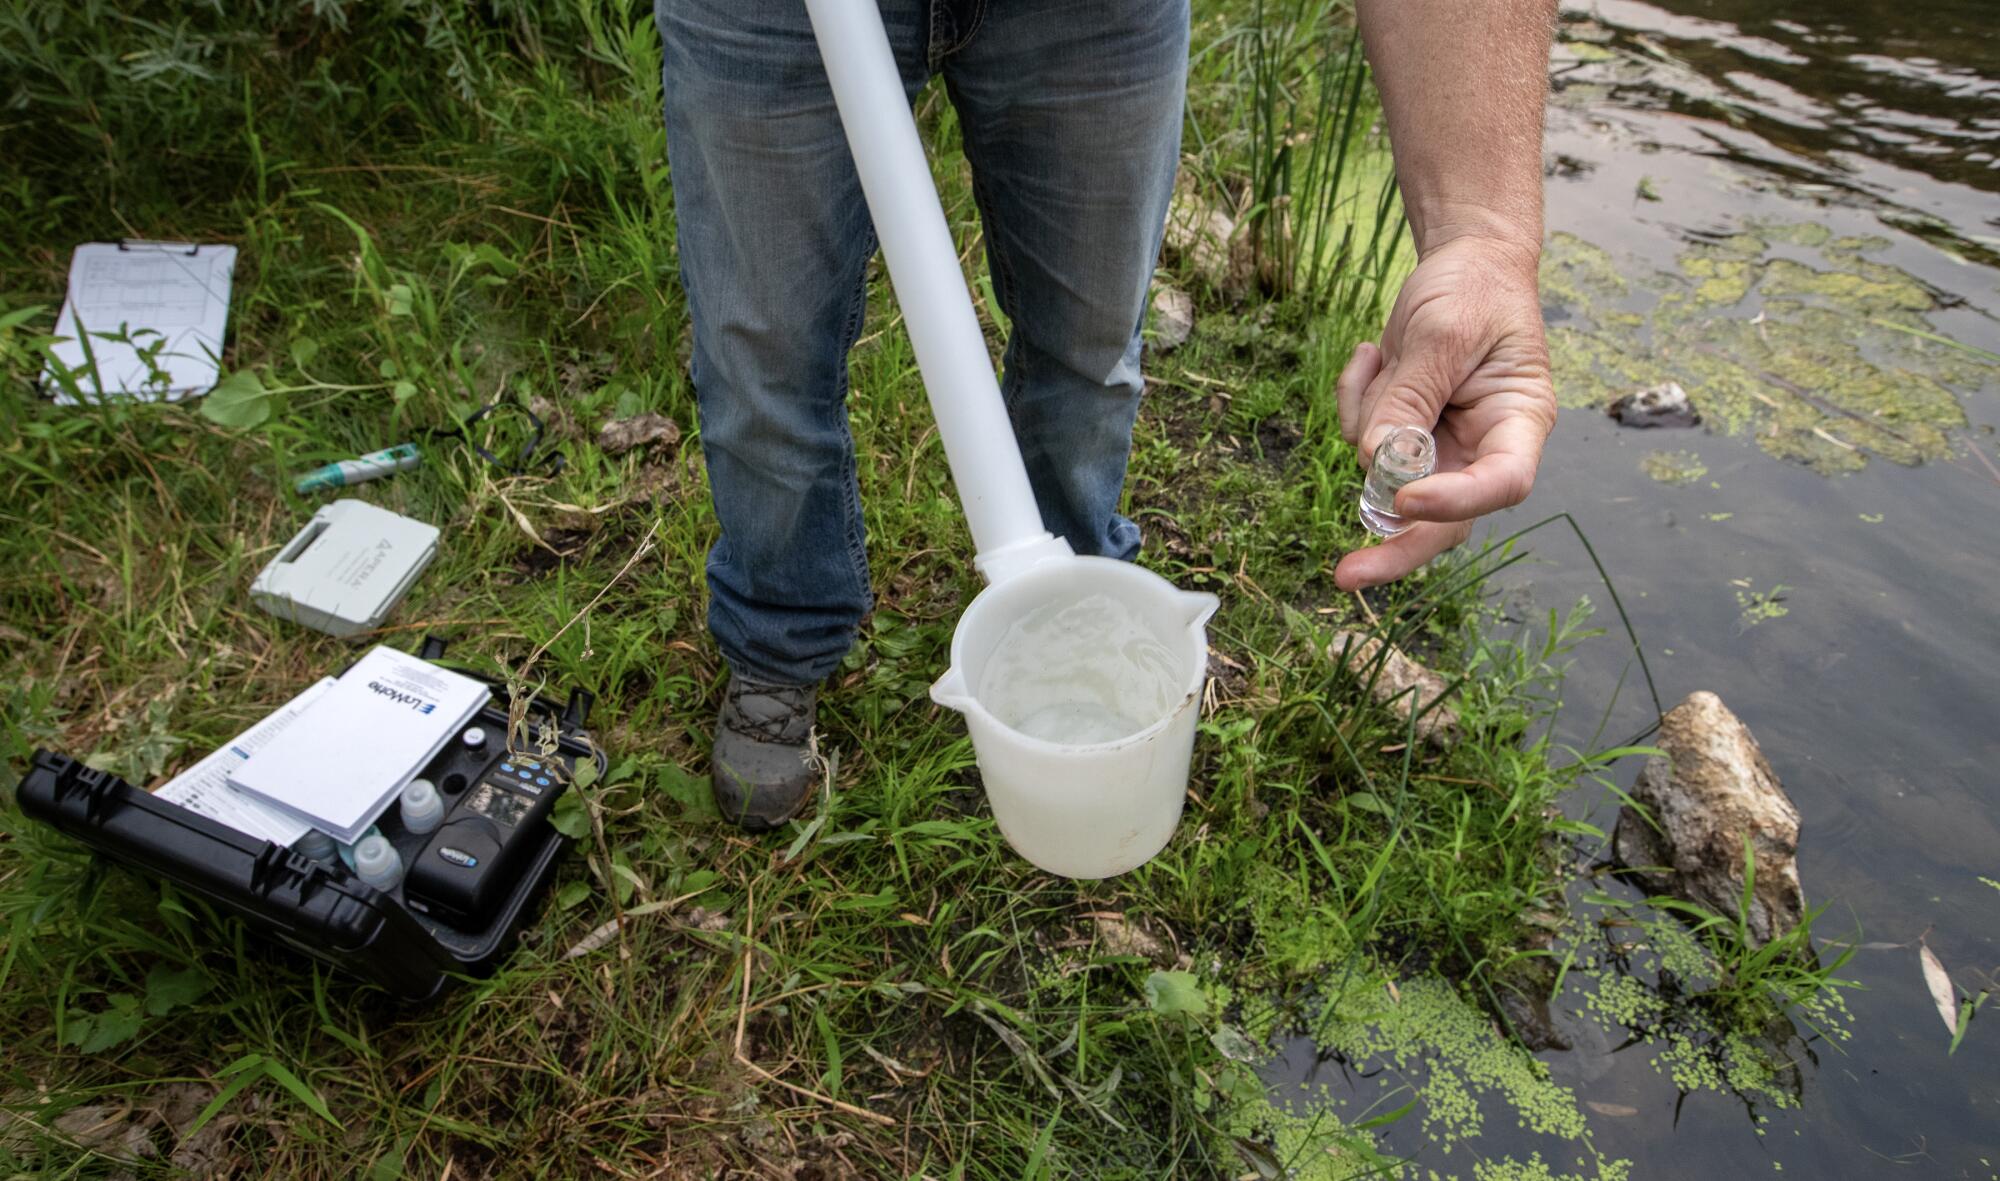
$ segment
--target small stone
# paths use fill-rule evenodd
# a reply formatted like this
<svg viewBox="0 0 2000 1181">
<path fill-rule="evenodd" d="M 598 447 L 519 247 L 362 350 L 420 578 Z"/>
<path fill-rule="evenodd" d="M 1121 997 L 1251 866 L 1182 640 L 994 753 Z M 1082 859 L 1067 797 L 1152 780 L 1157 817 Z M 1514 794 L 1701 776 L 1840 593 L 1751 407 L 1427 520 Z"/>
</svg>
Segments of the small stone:
<svg viewBox="0 0 2000 1181">
<path fill-rule="evenodd" d="M 1155 355 L 1162 356 L 1172 352 L 1188 340 L 1194 326 L 1194 305 L 1192 297 L 1187 293 L 1171 287 L 1161 286 L 1155 290 L 1151 301 L 1153 312 L 1153 335 L 1149 343 L 1149 350 Z"/>
<path fill-rule="evenodd" d="M 1448 688 L 1447 680 L 1392 646 L 1383 661 L 1379 676 L 1374 679 L 1373 694 L 1378 701 L 1393 702 L 1393 707 L 1404 720 L 1444 696 Z M 1328 647 L 1328 656 L 1338 663 L 1344 657 L 1350 674 L 1366 679 L 1369 675 L 1384 642 L 1357 631 L 1343 630 L 1336 633 Z M 1458 712 L 1450 703 L 1441 703 L 1425 712 L 1415 725 L 1420 740 L 1442 749 L 1456 743 L 1461 735 Z"/>
<path fill-rule="evenodd" d="M 1691 427 L 1699 424 L 1701 419 L 1688 394 L 1678 382 L 1668 381 L 1625 395 L 1612 402 L 1606 411 L 1622 425 L 1636 428 L 1673 427 Z"/>
<path fill-rule="evenodd" d="M 1176 189 L 1164 229 L 1164 245 L 1167 256 L 1185 261 L 1195 274 L 1212 288 L 1231 299 L 1239 299 L 1250 291 L 1258 270 L 1247 234 L 1240 232 L 1236 220 L 1194 189 L 1193 184 L 1185 180 Z"/>
<path fill-rule="evenodd" d="M 1630 807 L 1622 808 L 1613 841 L 1616 859 L 1648 890 L 1681 898 L 1724 916 L 1735 916 L 1743 894 L 1746 837 L 1754 858 L 1754 885 L 1749 910 L 1750 937 L 1760 945 L 1794 928 L 1803 914 L 1804 900 L 1795 860 L 1799 834 L 1799 815 L 1749 730 L 1713 692 L 1698 691 L 1664 716 L 1656 743 L 1668 756 L 1649 759 L 1632 788 L 1632 798 L 1653 814 L 1658 830 Z"/>
<path fill-rule="evenodd" d="M 680 428 L 673 420 L 663 415 L 649 412 L 606 423 L 599 432 L 598 446 L 605 454 L 615 456 L 641 446 L 672 447 L 682 438 Z"/>
</svg>

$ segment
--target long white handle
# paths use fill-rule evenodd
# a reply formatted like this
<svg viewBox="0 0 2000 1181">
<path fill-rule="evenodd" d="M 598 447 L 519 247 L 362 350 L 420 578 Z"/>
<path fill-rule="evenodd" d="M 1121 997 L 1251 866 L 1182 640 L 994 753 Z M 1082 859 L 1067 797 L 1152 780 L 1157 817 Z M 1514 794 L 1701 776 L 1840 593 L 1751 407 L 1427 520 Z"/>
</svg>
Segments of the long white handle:
<svg viewBox="0 0 2000 1181">
<path fill-rule="evenodd" d="M 976 564 L 989 581 L 997 581 L 1041 558 L 1071 550 L 1045 530 L 1006 411 L 875 0 L 805 0 L 820 51 L 977 552 Z"/>
</svg>

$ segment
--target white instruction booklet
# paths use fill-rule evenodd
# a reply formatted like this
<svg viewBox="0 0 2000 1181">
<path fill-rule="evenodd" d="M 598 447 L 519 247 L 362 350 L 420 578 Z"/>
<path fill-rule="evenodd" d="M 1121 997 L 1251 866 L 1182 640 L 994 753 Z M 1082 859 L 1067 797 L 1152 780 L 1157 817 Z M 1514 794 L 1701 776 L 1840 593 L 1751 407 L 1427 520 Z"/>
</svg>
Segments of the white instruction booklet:
<svg viewBox="0 0 2000 1181">
<path fill-rule="evenodd" d="M 216 384 L 227 322 L 236 247 L 224 245 L 132 241 L 124 243 L 89 243 L 77 247 L 72 258 L 67 295 L 58 317 L 51 359 L 42 380 L 61 405 L 80 401 L 60 377 L 67 372 L 84 400 L 123 398 L 172 401 L 206 392 Z"/>
<path fill-rule="evenodd" d="M 329 676 L 306 689 L 283 706 L 155 791 L 154 795 L 251 836 L 289 846 L 305 835 L 311 825 L 228 785 L 228 775 L 290 725 L 336 682 Z"/>
<path fill-rule="evenodd" d="M 391 648 L 377 646 L 360 659 L 290 725 L 228 774 L 228 783 L 352 845 L 410 781 L 490 698 L 486 684 Z"/>
</svg>

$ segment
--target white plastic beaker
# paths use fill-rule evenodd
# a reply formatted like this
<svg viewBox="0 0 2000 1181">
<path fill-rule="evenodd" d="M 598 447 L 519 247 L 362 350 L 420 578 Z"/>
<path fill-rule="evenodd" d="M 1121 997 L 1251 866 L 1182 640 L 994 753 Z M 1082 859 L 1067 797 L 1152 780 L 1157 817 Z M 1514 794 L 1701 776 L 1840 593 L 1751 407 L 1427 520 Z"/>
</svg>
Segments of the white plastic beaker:
<svg viewBox="0 0 2000 1181">
<path fill-rule="evenodd" d="M 951 642 L 951 667 L 930 689 L 933 701 L 964 714 L 994 818 L 1013 849 L 1040 868 L 1067 877 L 1092 879 L 1112 876 L 1140 866 L 1167 844 L 1181 816 L 1207 664 L 1205 623 L 1219 604 L 1214 595 L 1180 590 L 1156 574 L 1129 563 L 1104 558 L 1064 556 L 1038 562 L 982 590 L 962 616 Z M 1098 597 L 1109 598 L 1165 652 L 1141 668 L 1124 667 L 1119 684 L 1086 675 L 1067 682 L 1041 706 L 1124 715 L 1140 726 L 1136 731 L 1109 741 L 1066 745 L 1017 730 L 1021 706 L 986 676 L 990 665 L 1017 622 Z"/>
</svg>

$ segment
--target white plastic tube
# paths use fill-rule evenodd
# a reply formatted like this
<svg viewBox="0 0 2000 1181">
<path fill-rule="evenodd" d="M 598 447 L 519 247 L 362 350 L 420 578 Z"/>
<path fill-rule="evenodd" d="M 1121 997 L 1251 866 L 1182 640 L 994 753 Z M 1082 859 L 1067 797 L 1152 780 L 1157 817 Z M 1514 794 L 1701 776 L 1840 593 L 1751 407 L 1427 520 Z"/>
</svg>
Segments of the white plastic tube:
<svg viewBox="0 0 2000 1181">
<path fill-rule="evenodd" d="M 1040 517 L 911 112 L 875 0 L 805 0 L 859 177 L 978 554 L 976 564 L 989 581 L 997 581 L 1041 558 L 1071 551 L 1047 532 Z"/>
</svg>

